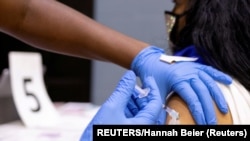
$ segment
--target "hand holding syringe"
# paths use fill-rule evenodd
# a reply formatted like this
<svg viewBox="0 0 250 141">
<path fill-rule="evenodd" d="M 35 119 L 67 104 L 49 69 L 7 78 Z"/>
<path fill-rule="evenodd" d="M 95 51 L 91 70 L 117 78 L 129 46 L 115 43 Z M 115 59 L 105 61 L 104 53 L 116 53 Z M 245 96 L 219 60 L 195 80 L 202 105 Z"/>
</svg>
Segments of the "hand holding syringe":
<svg viewBox="0 0 250 141">
<path fill-rule="evenodd" d="M 169 123 L 170 124 L 179 124 L 179 113 L 177 112 L 173 109 L 171 109 L 171 108 L 164 105 L 163 106 L 163 107 L 169 115 L 170 117 L 171 115 L 171 119 Z M 149 88 L 145 88 L 143 89 L 137 85 L 136 84 L 135 88 L 138 93 L 139 93 L 138 98 L 142 98 L 148 96 L 148 95 L 150 91 L 150 90 Z"/>
<path fill-rule="evenodd" d="M 137 85 L 136 84 L 135 88 L 139 94 L 138 97 L 141 98 L 146 97 L 150 91 L 150 89 L 148 88 L 143 89 Z"/>
</svg>

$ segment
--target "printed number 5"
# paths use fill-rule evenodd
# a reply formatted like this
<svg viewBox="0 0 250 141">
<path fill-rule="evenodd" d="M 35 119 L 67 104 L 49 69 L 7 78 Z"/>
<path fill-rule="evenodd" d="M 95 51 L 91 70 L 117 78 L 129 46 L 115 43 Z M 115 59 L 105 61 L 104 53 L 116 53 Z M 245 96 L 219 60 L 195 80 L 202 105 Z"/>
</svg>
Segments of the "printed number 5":
<svg viewBox="0 0 250 141">
<path fill-rule="evenodd" d="M 29 78 L 24 78 L 24 89 L 27 96 L 29 96 L 33 97 L 37 104 L 37 107 L 35 108 L 30 109 L 34 112 L 39 112 L 41 108 L 40 103 L 37 97 L 32 93 L 28 92 L 26 85 L 27 87 L 27 83 L 31 83 L 31 79 Z"/>
</svg>

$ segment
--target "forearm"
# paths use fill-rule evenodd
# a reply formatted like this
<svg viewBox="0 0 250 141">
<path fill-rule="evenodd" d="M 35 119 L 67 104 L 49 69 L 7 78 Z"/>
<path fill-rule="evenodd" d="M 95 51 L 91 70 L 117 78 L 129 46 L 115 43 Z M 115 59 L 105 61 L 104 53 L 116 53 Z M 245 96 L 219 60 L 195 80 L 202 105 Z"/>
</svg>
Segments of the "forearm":
<svg viewBox="0 0 250 141">
<path fill-rule="evenodd" d="M 48 0 L 2 0 L 0 8 L 4 8 L 0 12 L 0 23 L 1 31 L 13 36 L 35 47 L 46 50 L 83 58 L 95 59 L 112 62 L 126 68 L 130 68 L 131 63 L 135 56 L 144 48 L 148 46 L 148 44 L 129 37 L 98 23 L 86 16 L 56 1 Z M 2 7 L 8 7 L 12 5 L 10 9 Z"/>
</svg>

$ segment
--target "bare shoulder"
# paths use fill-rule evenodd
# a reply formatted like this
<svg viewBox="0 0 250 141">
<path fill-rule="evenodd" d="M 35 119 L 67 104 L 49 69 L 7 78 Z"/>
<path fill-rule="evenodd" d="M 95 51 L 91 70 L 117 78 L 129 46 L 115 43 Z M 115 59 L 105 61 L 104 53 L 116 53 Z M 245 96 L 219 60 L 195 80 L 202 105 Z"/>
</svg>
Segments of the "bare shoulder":
<svg viewBox="0 0 250 141">
<path fill-rule="evenodd" d="M 176 94 L 172 95 L 174 96 L 171 96 L 167 103 L 167 106 L 173 109 L 178 112 L 180 116 L 179 121 L 180 119 L 180 124 L 187 125 L 187 124 L 190 125 L 190 124 L 192 125 L 196 124 L 188 108 L 186 103 Z M 230 111 L 226 114 L 221 113 L 215 104 L 214 105 L 214 106 L 216 113 L 218 124 L 233 124 L 233 122 L 232 117 Z M 170 116 L 168 116 L 167 119 L 166 124 L 169 124 Z"/>
</svg>

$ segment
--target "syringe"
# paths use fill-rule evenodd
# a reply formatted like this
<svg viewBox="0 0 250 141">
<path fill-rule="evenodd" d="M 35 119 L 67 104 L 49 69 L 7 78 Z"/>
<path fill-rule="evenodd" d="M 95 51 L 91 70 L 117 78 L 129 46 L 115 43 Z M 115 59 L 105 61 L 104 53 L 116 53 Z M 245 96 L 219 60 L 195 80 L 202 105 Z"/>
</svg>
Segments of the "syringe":
<svg viewBox="0 0 250 141">
<path fill-rule="evenodd" d="M 179 113 L 172 109 L 168 107 L 165 107 L 165 109 L 172 118 L 179 119 Z"/>
<path fill-rule="evenodd" d="M 136 84 L 135 88 L 139 94 L 138 97 L 141 98 L 146 97 L 150 91 L 150 89 L 148 88 L 143 89 L 137 85 Z"/>
<path fill-rule="evenodd" d="M 179 113 L 175 111 L 176 110 L 169 108 L 171 107 L 165 106 L 164 107 L 164 108 L 171 118 L 169 122 L 169 124 L 180 124 L 179 117 Z"/>
</svg>

